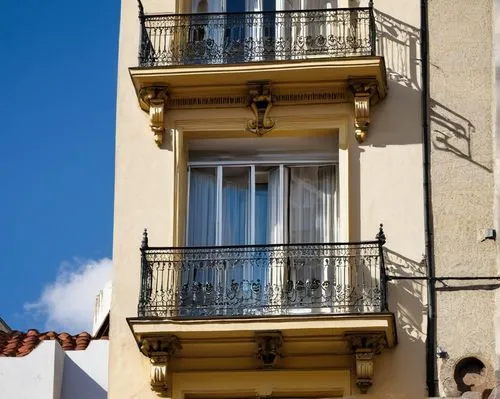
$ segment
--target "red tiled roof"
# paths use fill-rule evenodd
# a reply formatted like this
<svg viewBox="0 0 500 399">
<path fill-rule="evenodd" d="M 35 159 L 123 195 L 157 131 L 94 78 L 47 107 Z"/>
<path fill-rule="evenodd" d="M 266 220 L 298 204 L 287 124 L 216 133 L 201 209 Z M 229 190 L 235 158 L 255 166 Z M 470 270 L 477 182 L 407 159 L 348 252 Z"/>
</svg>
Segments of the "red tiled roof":
<svg viewBox="0 0 500 399">
<path fill-rule="evenodd" d="M 0 357 L 22 357 L 28 355 L 32 350 L 36 348 L 41 341 L 50 340 L 56 340 L 64 350 L 85 350 L 93 338 L 89 333 L 85 332 L 73 336 L 64 332 L 59 334 L 53 331 L 43 333 L 39 333 L 36 329 L 30 329 L 25 333 L 18 331 L 4 332 L 0 330 Z M 107 339 L 107 337 L 103 337 L 100 339 Z"/>
</svg>

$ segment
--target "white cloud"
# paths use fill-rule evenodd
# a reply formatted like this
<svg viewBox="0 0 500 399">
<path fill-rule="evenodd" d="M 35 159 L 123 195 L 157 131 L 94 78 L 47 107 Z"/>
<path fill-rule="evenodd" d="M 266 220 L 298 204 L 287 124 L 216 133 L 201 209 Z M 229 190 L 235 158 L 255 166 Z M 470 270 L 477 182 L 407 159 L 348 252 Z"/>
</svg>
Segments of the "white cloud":
<svg viewBox="0 0 500 399">
<path fill-rule="evenodd" d="M 111 271 L 112 263 L 110 259 L 105 258 L 98 260 L 80 261 L 76 260 L 72 263 L 67 262 L 62 264 L 57 276 L 56 281 L 44 287 L 42 294 L 36 302 L 24 304 L 24 309 L 36 316 L 41 316 L 46 319 L 45 328 L 48 330 L 65 331 L 73 333 L 78 333 L 82 331 L 92 331 L 92 325 L 95 300 L 97 294 L 111 278 Z"/>
</svg>

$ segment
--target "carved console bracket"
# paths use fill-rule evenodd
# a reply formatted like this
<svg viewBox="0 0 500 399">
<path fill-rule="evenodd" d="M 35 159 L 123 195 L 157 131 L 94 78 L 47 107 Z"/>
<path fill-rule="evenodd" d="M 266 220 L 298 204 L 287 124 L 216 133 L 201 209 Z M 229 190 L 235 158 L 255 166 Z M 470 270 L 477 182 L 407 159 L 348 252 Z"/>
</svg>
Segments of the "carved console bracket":
<svg viewBox="0 0 500 399">
<path fill-rule="evenodd" d="M 150 379 L 151 389 L 153 391 L 160 397 L 166 397 L 168 388 L 167 376 L 168 370 L 168 364 L 170 357 L 174 354 L 177 349 L 181 349 L 181 345 L 179 339 L 173 335 L 169 335 L 165 336 L 156 336 L 142 338 L 140 342 L 140 349 L 142 353 L 150 359 L 151 365 Z"/>
<path fill-rule="evenodd" d="M 365 334 L 350 334 L 346 335 L 351 351 L 355 354 L 356 368 L 356 383 L 362 394 L 365 394 L 372 385 L 373 384 L 374 366 L 373 362 L 374 356 L 380 353 L 387 343 L 384 334 L 374 333 L 372 334 L 369 333 Z"/>
<path fill-rule="evenodd" d="M 348 79 L 348 85 L 354 97 L 354 118 L 355 136 L 358 142 L 362 143 L 367 135 L 371 120 L 370 119 L 370 107 L 376 103 L 379 98 L 377 80 L 374 78 L 369 78 L 365 79 Z"/>
<path fill-rule="evenodd" d="M 266 369 L 275 368 L 279 359 L 282 355 L 281 354 L 281 349 L 283 342 L 282 334 L 278 331 L 272 331 L 268 332 L 264 332 L 256 333 L 257 351 L 256 355 L 261 362 L 261 366 Z"/>
<path fill-rule="evenodd" d="M 167 87 L 162 86 L 143 87 L 139 92 L 140 105 L 143 110 L 149 113 L 150 122 L 150 126 L 153 133 L 156 144 L 160 147 L 163 143 L 165 131 L 165 125 L 164 121 L 165 113 L 165 109 L 168 97 L 167 91 Z"/>
<path fill-rule="evenodd" d="M 256 134 L 260 136 L 272 130 L 276 122 L 270 119 L 269 115 L 274 99 L 271 93 L 271 87 L 269 82 L 248 82 L 248 106 L 253 113 L 253 118 L 247 122 L 247 130 L 252 133 Z"/>
</svg>

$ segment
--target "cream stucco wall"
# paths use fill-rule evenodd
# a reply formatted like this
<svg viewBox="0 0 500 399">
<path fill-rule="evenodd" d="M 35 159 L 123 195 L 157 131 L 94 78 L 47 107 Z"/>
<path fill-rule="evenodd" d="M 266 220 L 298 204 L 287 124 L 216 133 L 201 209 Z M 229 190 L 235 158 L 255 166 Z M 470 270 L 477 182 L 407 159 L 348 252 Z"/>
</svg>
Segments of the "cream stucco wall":
<svg viewBox="0 0 500 399">
<path fill-rule="evenodd" d="M 344 177 L 341 197 L 346 238 L 353 240 L 369 240 L 374 238 L 379 223 L 383 223 L 387 236 L 388 266 L 393 273 L 410 275 L 422 272 L 421 260 L 424 249 L 420 88 L 418 62 L 419 0 L 378 0 L 376 4 L 377 14 L 379 54 L 384 55 L 388 69 L 389 91 L 387 98 L 375 107 L 372 116 L 372 125 L 367 140 L 360 146 L 354 139 L 351 105 L 340 105 L 276 108 L 272 111 L 279 127 L 287 125 L 304 129 L 313 118 L 317 128 L 339 130 L 347 139 L 340 151 L 340 167 Z M 113 260 L 114 266 L 110 337 L 110 368 L 109 395 L 111 399 L 155 397 L 149 387 L 149 361 L 139 351 L 125 318 L 137 315 L 140 279 L 139 245 L 143 228 L 148 227 L 151 246 L 168 246 L 174 244 L 174 145 L 167 134 L 164 147 L 159 150 L 153 141 L 147 116 L 139 107 L 128 69 L 137 65 L 137 51 L 139 44 L 139 27 L 136 0 L 122 0 L 117 103 L 115 211 Z M 424 339 L 425 289 L 417 283 L 390 283 L 390 310 L 396 314 L 399 345 L 376 358 L 374 386 L 366 397 L 421 397 L 425 390 L 425 352 Z M 218 126 L 224 118 L 229 125 L 246 121 L 249 110 L 226 110 L 208 111 L 178 111 L 167 114 L 167 132 L 188 131 L 193 123 Z M 174 1 L 143 1 L 147 12 L 175 12 Z M 352 376 L 351 395 L 359 394 Z"/>
<path fill-rule="evenodd" d="M 429 2 L 431 131 L 432 212 L 434 216 L 434 236 L 436 275 L 440 277 L 447 276 L 496 276 L 498 272 L 496 261 L 497 244 L 492 240 L 483 240 L 486 229 L 495 228 L 494 161 L 494 60 L 493 31 L 494 23 L 493 0 L 463 1 L 440 0 Z M 474 356 L 482 360 L 492 375 L 495 367 L 495 336 L 494 325 L 495 303 L 495 280 L 466 281 L 448 280 L 445 284 L 437 282 L 437 345 L 442 346 L 448 352 L 449 358 L 439 361 L 440 393 L 448 395 L 456 394 L 453 376 L 454 365 L 463 357 Z"/>
</svg>

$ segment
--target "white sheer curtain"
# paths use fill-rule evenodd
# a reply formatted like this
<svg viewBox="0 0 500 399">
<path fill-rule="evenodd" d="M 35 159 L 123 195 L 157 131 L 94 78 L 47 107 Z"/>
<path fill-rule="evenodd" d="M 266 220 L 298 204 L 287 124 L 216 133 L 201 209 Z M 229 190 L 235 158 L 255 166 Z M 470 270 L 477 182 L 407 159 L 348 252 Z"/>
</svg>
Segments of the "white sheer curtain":
<svg viewBox="0 0 500 399">
<path fill-rule="evenodd" d="M 269 244 L 279 244 L 283 243 L 283 227 L 280 213 L 281 207 L 281 200 L 282 196 L 280 192 L 281 191 L 280 182 L 280 168 L 275 168 L 270 171 L 268 175 L 268 204 L 267 208 L 268 212 L 268 229 L 267 236 Z"/>
<path fill-rule="evenodd" d="M 290 224 L 289 228 L 290 238 L 290 243 L 326 243 L 334 241 L 334 223 L 333 219 L 334 211 L 334 170 L 333 166 L 323 166 L 319 167 L 293 167 L 290 171 Z"/>
<path fill-rule="evenodd" d="M 219 63 L 223 49 L 224 33 L 224 27 L 223 20 L 218 20 L 212 17 L 206 17 L 202 15 L 199 15 L 190 22 L 197 26 L 195 34 L 196 41 L 203 41 L 205 44 L 205 53 L 198 56 L 202 57 L 206 57 L 205 63 Z M 226 11 L 226 0 L 192 0 L 192 12 L 197 14 L 210 13 L 222 13 Z"/>
<path fill-rule="evenodd" d="M 216 244 L 216 203 L 217 187 L 216 168 L 200 168 L 196 169 L 192 168 L 190 172 L 189 203 L 188 246 L 212 246 Z"/>
<path fill-rule="evenodd" d="M 289 230 L 291 243 L 316 243 L 320 244 L 334 242 L 334 166 L 322 166 L 320 167 L 295 167 L 290 169 L 290 195 L 289 199 L 290 207 Z M 326 250 L 322 250 L 318 257 L 296 262 L 292 258 L 290 262 L 290 273 L 292 280 L 305 282 L 307 289 L 311 289 L 313 281 L 320 282 L 334 279 L 334 272 L 327 259 Z M 321 303 L 321 292 L 312 290 L 306 294 L 314 304 Z M 309 313 L 312 309 L 304 308 L 300 312 Z"/>
<path fill-rule="evenodd" d="M 245 39 L 246 43 L 245 48 L 245 59 L 249 61 L 258 61 L 263 58 L 257 53 L 262 45 L 263 35 L 263 29 L 264 19 L 261 13 L 252 14 L 252 12 L 259 12 L 263 11 L 263 0 L 245 0 L 245 7 L 247 12 L 251 13 L 246 15 L 245 32 Z"/>
</svg>

